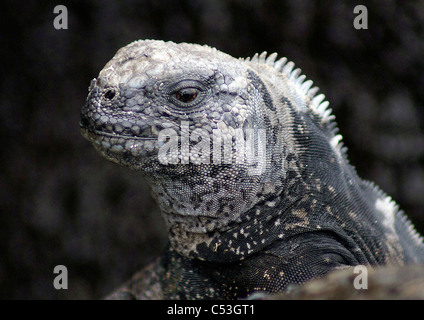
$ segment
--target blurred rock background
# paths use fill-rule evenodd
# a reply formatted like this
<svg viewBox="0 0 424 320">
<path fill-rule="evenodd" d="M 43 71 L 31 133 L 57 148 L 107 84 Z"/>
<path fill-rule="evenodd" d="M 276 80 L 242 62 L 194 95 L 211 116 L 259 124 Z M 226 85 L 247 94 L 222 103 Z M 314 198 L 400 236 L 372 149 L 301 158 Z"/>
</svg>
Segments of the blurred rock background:
<svg viewBox="0 0 424 320">
<path fill-rule="evenodd" d="M 374 181 L 393 197 L 416 225 L 417 229 L 424 232 L 424 1 L 369 0 L 365 3 L 358 1 L 205 0 L 79 1 L 15 1 L 5 0 L 0 15 L 0 136 L 1 142 L 0 165 L 0 299 L 88 299 L 103 297 L 158 255 L 166 243 L 165 228 L 157 208 L 140 176 L 102 159 L 79 133 L 79 110 L 85 100 L 89 83 L 119 48 L 134 40 L 148 38 L 208 44 L 237 57 L 246 57 L 262 51 L 276 52 L 293 60 L 326 96 L 334 112 L 350 158 L 361 177 Z M 64 264 L 69 270 L 69 290 L 53 289 L 53 267 Z M 354 6 L 364 3 L 368 9 L 368 30 L 357 30 L 353 28 Z M 68 8 L 69 30 L 55 30 L 53 8 L 60 3 Z"/>
</svg>

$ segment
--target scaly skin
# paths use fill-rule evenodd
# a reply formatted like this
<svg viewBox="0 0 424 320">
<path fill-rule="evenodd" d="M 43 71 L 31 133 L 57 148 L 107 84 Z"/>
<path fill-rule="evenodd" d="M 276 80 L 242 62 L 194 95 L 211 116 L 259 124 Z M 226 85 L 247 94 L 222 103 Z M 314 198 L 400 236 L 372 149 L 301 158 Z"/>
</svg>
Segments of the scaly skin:
<svg viewBox="0 0 424 320">
<path fill-rule="evenodd" d="M 150 185 L 167 225 L 170 243 L 161 257 L 137 275 L 110 298 L 190 299 L 211 298 L 244 298 L 256 292 L 274 293 L 282 291 L 290 284 L 299 284 L 337 269 L 358 265 L 404 264 L 424 261 L 424 248 L 422 239 L 393 201 L 373 184 L 360 179 L 348 161 L 330 109 L 322 94 L 316 96 L 317 89 L 285 58 L 275 61 L 276 54 L 255 56 L 251 59 L 236 59 L 213 48 L 191 44 L 148 40 L 134 42 L 119 50 L 91 84 L 87 101 L 81 112 L 81 132 L 105 158 L 142 173 Z"/>
</svg>

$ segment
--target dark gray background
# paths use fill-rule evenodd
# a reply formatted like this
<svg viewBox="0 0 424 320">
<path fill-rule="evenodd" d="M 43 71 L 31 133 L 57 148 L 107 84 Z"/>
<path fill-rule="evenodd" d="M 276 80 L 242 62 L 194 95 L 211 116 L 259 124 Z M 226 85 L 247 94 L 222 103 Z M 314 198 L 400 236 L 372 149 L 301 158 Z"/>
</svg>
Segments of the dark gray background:
<svg viewBox="0 0 424 320">
<path fill-rule="evenodd" d="M 108 293 L 160 253 L 166 241 L 164 224 L 144 182 L 137 174 L 107 162 L 79 134 L 79 110 L 85 100 L 89 83 L 119 48 L 134 40 L 148 38 L 209 44 L 236 57 L 246 57 L 262 51 L 276 52 L 293 60 L 326 96 L 333 109 L 351 161 L 356 167 L 361 177 L 375 181 L 399 203 L 420 230 L 424 232 L 424 77 L 424 1 L 266 1 L 217 0 L 187 1 L 100 1 L 51 2 L 47 1 L 3 1 L 1 10 L 0 57 L 1 70 L 0 85 L 1 150 L 0 167 L 0 298 L 37 298 L 48 299 L 99 298 Z M 67 265 L 69 272 L 69 290 L 56 291 L 53 287 L 53 267 L 59 264 Z M 366 4 L 369 15 L 369 30 L 353 29 L 353 7 L 358 4 Z M 69 15 L 69 30 L 55 30 L 53 8 L 59 4 L 67 5 Z"/>
</svg>

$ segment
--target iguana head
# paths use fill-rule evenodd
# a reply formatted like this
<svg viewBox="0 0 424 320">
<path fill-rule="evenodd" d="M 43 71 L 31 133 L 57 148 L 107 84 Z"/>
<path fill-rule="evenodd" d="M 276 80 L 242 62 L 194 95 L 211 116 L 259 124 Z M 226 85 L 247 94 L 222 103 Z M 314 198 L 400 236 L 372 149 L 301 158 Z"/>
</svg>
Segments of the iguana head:
<svg viewBox="0 0 424 320">
<path fill-rule="evenodd" d="M 81 132 L 95 147 L 107 159 L 140 171 L 145 174 L 159 203 L 168 226 L 171 243 L 178 252 L 186 256 L 209 260 L 231 260 L 243 258 L 263 244 L 243 243 L 243 249 L 229 243 L 225 235 L 234 235 L 241 225 L 250 226 L 258 232 L 260 221 L 267 218 L 258 208 L 266 203 L 270 209 L 275 205 L 275 198 L 292 187 L 292 180 L 300 177 L 298 157 L 301 148 L 293 137 L 294 130 L 306 130 L 301 124 L 295 125 L 293 109 L 320 113 L 319 107 L 323 96 L 313 100 L 315 89 L 309 89 L 313 83 L 304 79 L 285 58 L 275 61 L 275 53 L 266 58 L 264 54 L 250 59 L 236 59 L 213 48 L 191 44 L 148 40 L 134 42 L 120 50 L 91 83 L 87 100 L 81 111 Z M 278 100 L 272 90 L 282 92 Z M 287 207 L 292 199 L 286 194 Z M 243 236 L 248 239 L 248 227 Z M 326 118 L 320 115 L 320 121 Z"/>
</svg>

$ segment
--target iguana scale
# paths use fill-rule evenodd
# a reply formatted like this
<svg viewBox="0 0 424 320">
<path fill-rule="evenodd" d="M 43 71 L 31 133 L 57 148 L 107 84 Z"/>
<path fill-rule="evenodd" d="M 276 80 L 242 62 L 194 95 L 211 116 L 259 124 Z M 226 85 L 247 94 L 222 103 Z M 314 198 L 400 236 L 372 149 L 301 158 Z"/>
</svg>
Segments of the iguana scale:
<svg viewBox="0 0 424 320">
<path fill-rule="evenodd" d="M 192 44 L 146 40 L 134 42 L 120 49 L 91 83 L 87 100 L 81 111 L 81 132 L 100 153 L 109 160 L 141 172 L 148 182 L 168 227 L 169 245 L 160 257 L 109 298 L 166 299 L 232 299 L 245 298 L 257 292 L 272 293 L 281 292 L 291 284 L 300 284 L 338 269 L 359 265 L 407 264 L 424 261 L 424 247 L 422 238 L 393 200 L 372 183 L 360 179 L 348 161 L 334 118 L 323 95 L 286 58 L 277 59 L 275 53 L 268 56 L 265 52 L 250 59 L 236 59 L 211 47 Z"/>
</svg>

